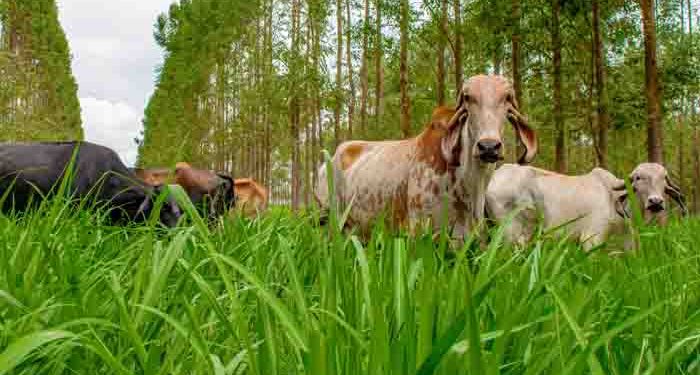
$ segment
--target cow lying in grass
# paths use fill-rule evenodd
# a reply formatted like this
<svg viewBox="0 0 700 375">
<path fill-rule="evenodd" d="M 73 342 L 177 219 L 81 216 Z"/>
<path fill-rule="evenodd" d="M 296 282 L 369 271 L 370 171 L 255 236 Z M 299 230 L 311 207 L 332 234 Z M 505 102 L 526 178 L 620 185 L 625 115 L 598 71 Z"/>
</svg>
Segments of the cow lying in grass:
<svg viewBox="0 0 700 375">
<path fill-rule="evenodd" d="M 110 209 L 110 216 L 115 222 L 134 221 L 143 221 L 151 214 L 156 198 L 160 192 L 160 187 L 155 188 L 143 184 L 125 166 L 114 151 L 108 148 L 88 142 L 43 142 L 39 143 L 0 144 L 0 195 L 4 196 L 3 210 L 23 211 L 29 208 L 30 202 L 39 202 L 43 196 L 49 196 L 56 193 L 65 176 L 69 176 L 67 191 L 73 198 L 88 199 L 95 203 L 106 204 Z M 175 226 L 180 215 L 180 210 L 174 200 L 168 197 L 160 211 L 160 222 L 169 227 Z M 68 171 L 72 161 L 73 170 Z"/>
<path fill-rule="evenodd" d="M 565 175 L 533 167 L 505 164 L 496 170 L 486 193 L 487 216 L 501 222 L 512 214 L 512 221 L 504 227 L 506 241 L 522 245 L 532 237 L 540 215 L 544 229 L 558 228 L 583 244 L 584 248 L 588 250 L 604 242 L 609 234 L 624 232 L 624 220 L 630 213 L 624 181 L 604 169 L 596 168 L 586 175 L 573 176 Z M 676 199 L 685 212 L 685 206 L 679 190 L 669 179 L 665 168 L 658 164 L 644 163 L 635 169 L 630 178 L 632 187 L 636 193 L 645 216 L 649 222 L 654 217 L 660 218 L 660 222 L 665 222 L 666 212 L 664 193 Z"/>
</svg>

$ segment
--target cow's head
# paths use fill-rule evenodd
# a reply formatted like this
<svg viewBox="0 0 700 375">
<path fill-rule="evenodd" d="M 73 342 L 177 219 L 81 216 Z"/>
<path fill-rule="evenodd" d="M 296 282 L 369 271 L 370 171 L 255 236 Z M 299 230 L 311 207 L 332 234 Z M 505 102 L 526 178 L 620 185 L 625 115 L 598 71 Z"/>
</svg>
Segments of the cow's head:
<svg viewBox="0 0 700 375">
<path fill-rule="evenodd" d="M 170 228 L 176 226 L 179 219 L 182 215 L 180 208 L 172 194 L 168 190 L 166 198 L 160 210 L 159 220 L 165 226 Z M 150 194 L 146 194 L 145 198 L 139 207 L 137 215 L 148 217 L 154 209 L 156 200 L 157 200 L 159 195 L 166 189 L 165 185 L 159 185 L 152 188 Z"/>
<path fill-rule="evenodd" d="M 644 217 L 648 220 L 656 216 L 663 216 L 668 208 L 665 196 L 667 195 L 676 201 L 679 205 L 683 214 L 687 214 L 687 210 L 683 196 L 679 188 L 669 177 L 666 168 L 657 163 L 642 163 L 637 166 L 629 176 L 631 186 L 637 197 L 640 208 L 643 210 Z M 615 188 L 620 191 L 625 189 L 625 185 L 621 185 Z M 623 201 L 626 199 L 627 195 L 623 194 L 619 200 Z"/>
<path fill-rule="evenodd" d="M 535 133 L 528 125 L 526 119 L 519 111 L 512 86 L 504 77 L 491 75 L 478 75 L 471 78 L 465 82 L 459 95 L 456 112 L 448 124 L 448 135 L 443 139 L 442 148 L 443 155 L 448 162 L 452 162 L 454 158 L 459 157 L 461 163 L 465 163 L 467 158 L 475 158 L 481 163 L 488 164 L 503 159 L 503 135 L 505 120 L 510 120 L 520 141 L 527 148 L 519 159 L 519 163 L 524 164 L 531 162 L 537 151 L 538 145 Z"/>
</svg>

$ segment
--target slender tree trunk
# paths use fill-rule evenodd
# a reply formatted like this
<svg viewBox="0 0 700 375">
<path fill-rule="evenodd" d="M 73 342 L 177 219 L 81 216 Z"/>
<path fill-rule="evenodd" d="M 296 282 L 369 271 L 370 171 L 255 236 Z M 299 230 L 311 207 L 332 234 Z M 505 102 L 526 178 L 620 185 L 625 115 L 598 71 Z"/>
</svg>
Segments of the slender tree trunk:
<svg viewBox="0 0 700 375">
<path fill-rule="evenodd" d="M 335 87 L 336 91 L 335 99 L 336 99 L 334 114 L 334 144 L 336 148 L 339 144 L 341 138 L 340 134 L 342 102 L 343 98 L 342 91 L 342 69 L 343 47 L 343 15 L 342 0 L 336 0 L 336 14 L 337 36 L 336 75 Z"/>
<path fill-rule="evenodd" d="M 352 20 L 351 15 L 351 8 L 350 6 L 351 0 L 346 0 L 345 4 L 346 12 L 346 51 L 347 73 L 349 88 L 348 118 L 348 138 L 352 140 L 353 134 L 353 129 L 355 110 L 355 106 L 356 96 L 354 79 L 353 74 L 351 39 Z"/>
<path fill-rule="evenodd" d="M 557 130 L 555 149 L 555 167 L 558 172 L 566 174 L 568 165 L 566 144 L 567 142 L 566 126 L 563 117 L 561 99 L 561 45 L 559 25 L 560 5 L 559 0 L 552 0 L 552 26 L 551 35 L 552 39 L 553 67 L 553 113 L 556 132 Z"/>
<path fill-rule="evenodd" d="M 438 59 L 437 64 L 438 64 L 437 71 L 437 105 L 444 105 L 446 101 L 446 69 L 445 52 L 447 40 L 447 28 L 448 6 L 447 0 L 441 0 L 440 26 L 441 32 L 439 36 L 437 48 Z"/>
<path fill-rule="evenodd" d="M 408 42 L 409 4 L 408 0 L 401 0 L 400 33 L 400 61 L 399 74 L 401 117 L 400 124 L 402 133 L 405 138 L 409 137 L 411 132 L 410 115 L 410 100 L 408 91 L 409 87 L 408 56 Z"/>
<path fill-rule="evenodd" d="M 300 200 L 299 192 L 300 184 L 300 167 L 299 126 L 299 109 L 298 86 L 296 83 L 298 79 L 295 75 L 292 79 L 292 86 L 289 112 L 290 114 L 290 124 L 291 138 L 293 143 L 292 148 L 291 195 L 291 204 L 294 211 L 298 211 Z M 292 74 L 299 74 L 298 64 L 299 56 L 299 36 L 300 32 L 299 5 L 299 0 L 292 0 L 292 61 L 293 61 L 291 70 Z"/>
<path fill-rule="evenodd" d="M 524 111 L 524 106 L 522 94 L 522 79 L 520 69 L 520 27 L 521 11 L 520 0 L 512 0 L 511 9 L 512 7 L 512 23 L 511 46 L 511 68 L 512 74 L 514 95 L 521 111 Z M 512 160 L 516 161 L 521 153 L 521 144 L 514 138 L 511 149 L 512 151 Z"/>
<path fill-rule="evenodd" d="M 313 48 L 312 58 L 314 83 L 312 96 L 311 107 L 313 113 L 312 118 L 312 133 L 311 137 L 312 143 L 312 179 L 314 184 L 317 180 L 317 174 L 321 149 L 321 145 L 319 141 L 320 125 L 320 114 L 317 106 L 320 96 L 320 69 L 319 65 L 321 57 L 320 56 L 320 30 L 319 21 L 313 18 L 309 21 L 313 24 L 312 30 Z"/>
<path fill-rule="evenodd" d="M 493 60 L 494 74 L 499 75 L 501 75 L 501 71 L 502 59 L 501 54 L 500 45 L 497 45 L 494 50 L 493 55 Z"/>
<path fill-rule="evenodd" d="M 654 0 L 640 0 L 643 27 L 645 54 L 645 81 L 647 105 L 647 146 L 648 160 L 651 162 L 663 163 L 663 140 L 661 110 L 661 102 L 657 67 L 656 46 L 656 38 L 654 8 Z"/>
<path fill-rule="evenodd" d="M 513 80 L 513 86 L 515 97 L 522 111 L 523 104 L 522 95 L 522 80 L 520 72 L 520 23 L 521 13 L 520 0 L 512 0 L 512 5 L 513 29 L 511 37 L 511 41 L 512 55 L 511 59 Z"/>
<path fill-rule="evenodd" d="M 695 110 L 698 105 L 700 105 L 700 100 L 697 100 L 697 94 L 688 97 L 690 103 L 689 108 L 689 114 L 688 118 L 694 121 L 693 132 L 692 152 L 694 161 L 694 184 L 693 189 L 694 193 L 693 206 L 693 211 L 697 214 L 700 210 L 700 136 L 698 133 L 698 128 L 700 125 L 695 115 Z M 694 41 L 693 26 L 693 14 L 691 1 L 687 0 L 688 28 L 688 36 L 691 40 L 691 45 Z M 694 56 L 694 51 L 692 48 L 689 52 L 691 62 Z"/>
<path fill-rule="evenodd" d="M 608 169 L 608 138 L 609 116 L 607 108 L 606 75 L 605 53 L 603 48 L 602 33 L 600 19 L 600 13 L 599 0 L 592 0 L 593 36 L 596 85 L 597 117 L 598 132 L 597 151 L 598 166 L 605 169 Z"/>
<path fill-rule="evenodd" d="M 375 60 L 376 83 L 375 94 L 375 123 L 379 125 L 383 114 L 384 100 L 384 82 L 383 59 L 383 46 L 382 23 L 381 14 L 382 16 L 382 4 L 383 0 L 376 0 L 376 16 L 375 33 L 376 31 Z"/>
<path fill-rule="evenodd" d="M 680 110 L 677 118 L 678 128 L 678 184 L 681 191 L 684 191 L 685 183 L 685 177 L 684 154 L 685 150 L 684 133 L 684 121 L 686 98 L 686 91 L 684 87 L 680 100 Z M 685 18 L 684 14 L 685 8 L 683 2 L 681 1 L 680 18 L 682 27 L 681 28 L 682 42 L 685 41 Z"/>
<path fill-rule="evenodd" d="M 360 84 L 361 88 L 360 105 L 360 136 L 364 137 L 366 133 L 367 119 L 368 85 L 369 86 L 368 78 L 369 64 L 369 35 L 370 31 L 369 16 L 369 10 L 370 4 L 369 0 L 364 0 L 364 14 L 362 40 L 362 62 L 360 72 Z"/>
<path fill-rule="evenodd" d="M 462 54 L 463 42 L 461 20 L 461 0 L 453 0 L 454 21 L 455 33 L 453 54 L 454 52 L 455 76 L 456 94 L 458 95 L 461 90 L 463 82 L 463 73 Z"/>
</svg>

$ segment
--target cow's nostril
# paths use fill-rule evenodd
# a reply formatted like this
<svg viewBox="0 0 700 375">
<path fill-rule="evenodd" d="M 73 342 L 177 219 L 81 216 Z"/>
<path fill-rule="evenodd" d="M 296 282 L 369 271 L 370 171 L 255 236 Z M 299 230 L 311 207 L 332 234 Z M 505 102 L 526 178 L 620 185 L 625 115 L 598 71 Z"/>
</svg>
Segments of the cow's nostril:
<svg viewBox="0 0 700 375">
<path fill-rule="evenodd" d="M 501 150 L 502 144 L 500 141 L 495 140 L 482 140 L 477 143 L 478 150 L 483 153 L 486 152 L 492 152 Z"/>
<path fill-rule="evenodd" d="M 663 199 L 659 197 L 652 197 L 648 199 L 650 205 L 660 205 L 664 203 Z"/>
</svg>

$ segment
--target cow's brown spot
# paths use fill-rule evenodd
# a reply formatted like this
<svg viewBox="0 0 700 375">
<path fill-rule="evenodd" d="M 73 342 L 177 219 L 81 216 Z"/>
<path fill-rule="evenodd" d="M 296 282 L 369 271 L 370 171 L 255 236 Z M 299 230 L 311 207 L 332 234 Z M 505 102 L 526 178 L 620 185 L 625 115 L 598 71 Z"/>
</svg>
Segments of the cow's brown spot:
<svg viewBox="0 0 700 375">
<path fill-rule="evenodd" d="M 423 199 L 422 195 L 414 195 L 409 201 L 409 211 L 421 211 L 423 208 Z"/>
<path fill-rule="evenodd" d="M 406 225 L 408 221 L 408 191 L 407 187 L 408 185 L 406 180 L 399 185 L 398 189 L 394 192 L 391 204 L 392 224 L 397 228 L 401 227 Z"/>
<path fill-rule="evenodd" d="M 431 181 L 431 190 L 433 194 L 433 195 L 438 196 L 440 193 L 440 188 L 438 183 L 436 182 L 438 181 Z"/>
<path fill-rule="evenodd" d="M 359 143 L 354 143 L 347 146 L 343 151 L 341 158 L 341 169 L 346 170 L 352 166 L 357 159 L 362 153 L 364 149 L 364 145 Z"/>
</svg>

